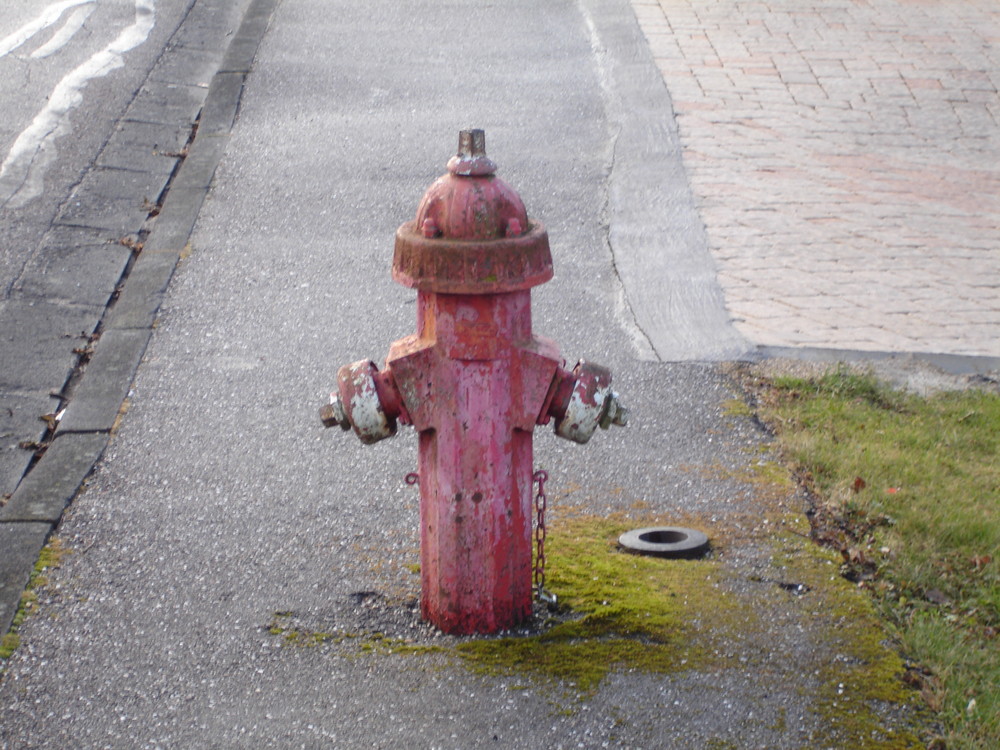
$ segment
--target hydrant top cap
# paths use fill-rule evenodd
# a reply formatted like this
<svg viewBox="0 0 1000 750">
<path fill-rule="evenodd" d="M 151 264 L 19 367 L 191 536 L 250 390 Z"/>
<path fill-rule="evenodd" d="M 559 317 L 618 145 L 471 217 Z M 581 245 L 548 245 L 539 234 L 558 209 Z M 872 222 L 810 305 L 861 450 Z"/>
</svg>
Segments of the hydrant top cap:
<svg viewBox="0 0 1000 750">
<path fill-rule="evenodd" d="M 517 193 L 503 181 L 495 176 L 496 164 L 486 156 L 484 130 L 467 130 L 460 133 L 458 153 L 449 160 L 447 173 L 434 182 L 425 193 L 417 210 L 416 225 L 425 238 L 476 241 L 519 237 L 529 230 L 528 217 L 523 203 Z"/>
</svg>

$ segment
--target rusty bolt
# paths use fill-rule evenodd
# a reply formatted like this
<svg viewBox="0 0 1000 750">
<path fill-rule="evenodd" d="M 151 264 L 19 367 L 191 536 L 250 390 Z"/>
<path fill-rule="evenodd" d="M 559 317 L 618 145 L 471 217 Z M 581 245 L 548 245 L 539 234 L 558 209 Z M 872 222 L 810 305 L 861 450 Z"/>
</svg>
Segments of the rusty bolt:
<svg viewBox="0 0 1000 750">
<path fill-rule="evenodd" d="M 605 401 L 604 410 L 600 419 L 599 424 L 602 429 L 608 429 L 612 424 L 620 426 L 626 426 L 629 418 L 629 411 L 626 407 L 622 405 L 616 392 L 612 392 Z"/>
<path fill-rule="evenodd" d="M 328 428 L 339 426 L 344 430 L 348 430 L 351 426 L 341 401 L 337 393 L 331 393 L 330 402 L 320 409 L 320 418 L 325 427 Z"/>
</svg>

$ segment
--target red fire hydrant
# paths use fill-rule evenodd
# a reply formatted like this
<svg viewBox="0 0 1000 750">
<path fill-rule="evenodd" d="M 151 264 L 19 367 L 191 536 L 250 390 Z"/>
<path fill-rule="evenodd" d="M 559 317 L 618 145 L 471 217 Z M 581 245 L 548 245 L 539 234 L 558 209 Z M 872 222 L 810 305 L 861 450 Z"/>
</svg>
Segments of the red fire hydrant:
<svg viewBox="0 0 1000 750">
<path fill-rule="evenodd" d="M 448 162 L 448 171 L 426 191 L 414 220 L 397 229 L 392 278 L 405 286 L 417 289 L 417 333 L 394 342 L 381 372 L 367 359 L 339 369 L 337 389 L 320 412 L 324 425 L 352 428 L 363 442 L 372 443 L 395 434 L 397 419 L 418 429 L 421 532 L 422 616 L 448 634 L 492 633 L 522 624 L 532 613 L 532 434 L 534 426 L 556 419 L 556 434 L 579 443 L 586 443 L 598 426 L 626 425 L 628 415 L 611 388 L 611 374 L 604 368 L 580 361 L 572 371 L 564 370 L 557 346 L 531 330 L 530 289 L 552 279 L 553 267 L 545 228 L 529 219 L 518 195 L 494 174 L 496 167 L 486 155 L 483 130 L 462 131 L 457 155 Z"/>
</svg>

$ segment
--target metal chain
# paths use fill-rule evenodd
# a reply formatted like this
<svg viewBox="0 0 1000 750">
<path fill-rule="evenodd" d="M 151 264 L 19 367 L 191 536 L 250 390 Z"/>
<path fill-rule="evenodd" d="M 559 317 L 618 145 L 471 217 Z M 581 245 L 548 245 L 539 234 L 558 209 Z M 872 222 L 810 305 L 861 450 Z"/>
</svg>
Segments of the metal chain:
<svg viewBox="0 0 1000 750">
<path fill-rule="evenodd" d="M 548 478 L 547 472 L 540 470 L 533 475 L 533 481 L 538 483 L 538 492 L 535 499 L 536 519 L 535 533 L 536 551 L 536 559 L 534 569 L 534 585 L 538 599 L 552 605 L 556 604 L 556 596 L 545 589 L 545 542 L 547 530 L 545 520 L 545 515 L 547 507 L 547 497 L 544 491 L 544 485 Z"/>
</svg>

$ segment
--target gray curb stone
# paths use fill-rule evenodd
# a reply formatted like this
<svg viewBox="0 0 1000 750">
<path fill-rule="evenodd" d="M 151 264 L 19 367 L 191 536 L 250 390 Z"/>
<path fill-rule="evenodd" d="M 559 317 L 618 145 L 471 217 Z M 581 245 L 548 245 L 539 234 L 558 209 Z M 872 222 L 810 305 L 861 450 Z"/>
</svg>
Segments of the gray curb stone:
<svg viewBox="0 0 1000 750">
<path fill-rule="evenodd" d="M 235 120 L 246 74 L 242 73 L 219 73 L 214 76 L 209 89 L 209 95 L 202 112 L 201 120 L 199 126 L 199 135 L 209 135 L 228 134 L 232 127 Z"/>
<path fill-rule="evenodd" d="M 58 436 L 46 452 L 43 460 L 32 470 L 14 493 L 7 505 L 0 509 L 0 529 L 10 522 L 46 522 L 53 525 L 58 523 L 64 510 L 106 447 L 108 438 L 107 434 L 90 433 Z"/>
<path fill-rule="evenodd" d="M 130 282 L 142 260 L 151 255 L 165 251 L 182 251 L 187 243 L 197 218 L 197 210 L 203 202 L 208 192 L 208 184 L 198 187 L 181 187 L 175 180 L 170 189 L 170 199 L 163 207 L 156 221 L 155 232 L 147 238 L 143 251 L 129 278 Z"/>
<path fill-rule="evenodd" d="M 0 557 L 0 632 L 5 633 L 9 630 L 19 605 L 21 596 L 28 582 L 32 570 L 53 526 L 48 523 L 20 523 L 16 524 L 0 524 L 0 547 L 5 551 Z"/>
<path fill-rule="evenodd" d="M 928 364 L 952 375 L 984 375 L 1000 371 L 1000 358 L 974 355 L 961 355 L 924 352 L 908 353 L 837 349 L 761 346 L 756 349 L 755 360 L 787 358 L 815 362 L 825 362 L 834 363 L 846 361 L 855 362 L 919 362 Z"/>
<path fill-rule="evenodd" d="M 189 153 L 171 186 L 171 191 L 176 189 L 199 188 L 206 192 L 211 183 L 216 168 L 228 144 L 228 130 L 221 132 L 204 131 L 199 127 L 199 134 L 190 149 Z M 232 90 L 225 90 L 226 95 L 232 95 Z"/>
<path fill-rule="evenodd" d="M 158 252 L 145 250 L 137 260 L 121 293 L 118 302 L 105 320 L 105 329 L 114 328 L 129 328 L 150 329 L 155 321 L 156 314 L 180 256 L 178 251 Z"/>
<path fill-rule="evenodd" d="M 150 330 L 145 329 L 115 329 L 105 330 L 70 402 L 59 426 L 59 433 L 74 432 L 101 432 L 110 433 L 150 337 Z"/>
</svg>

